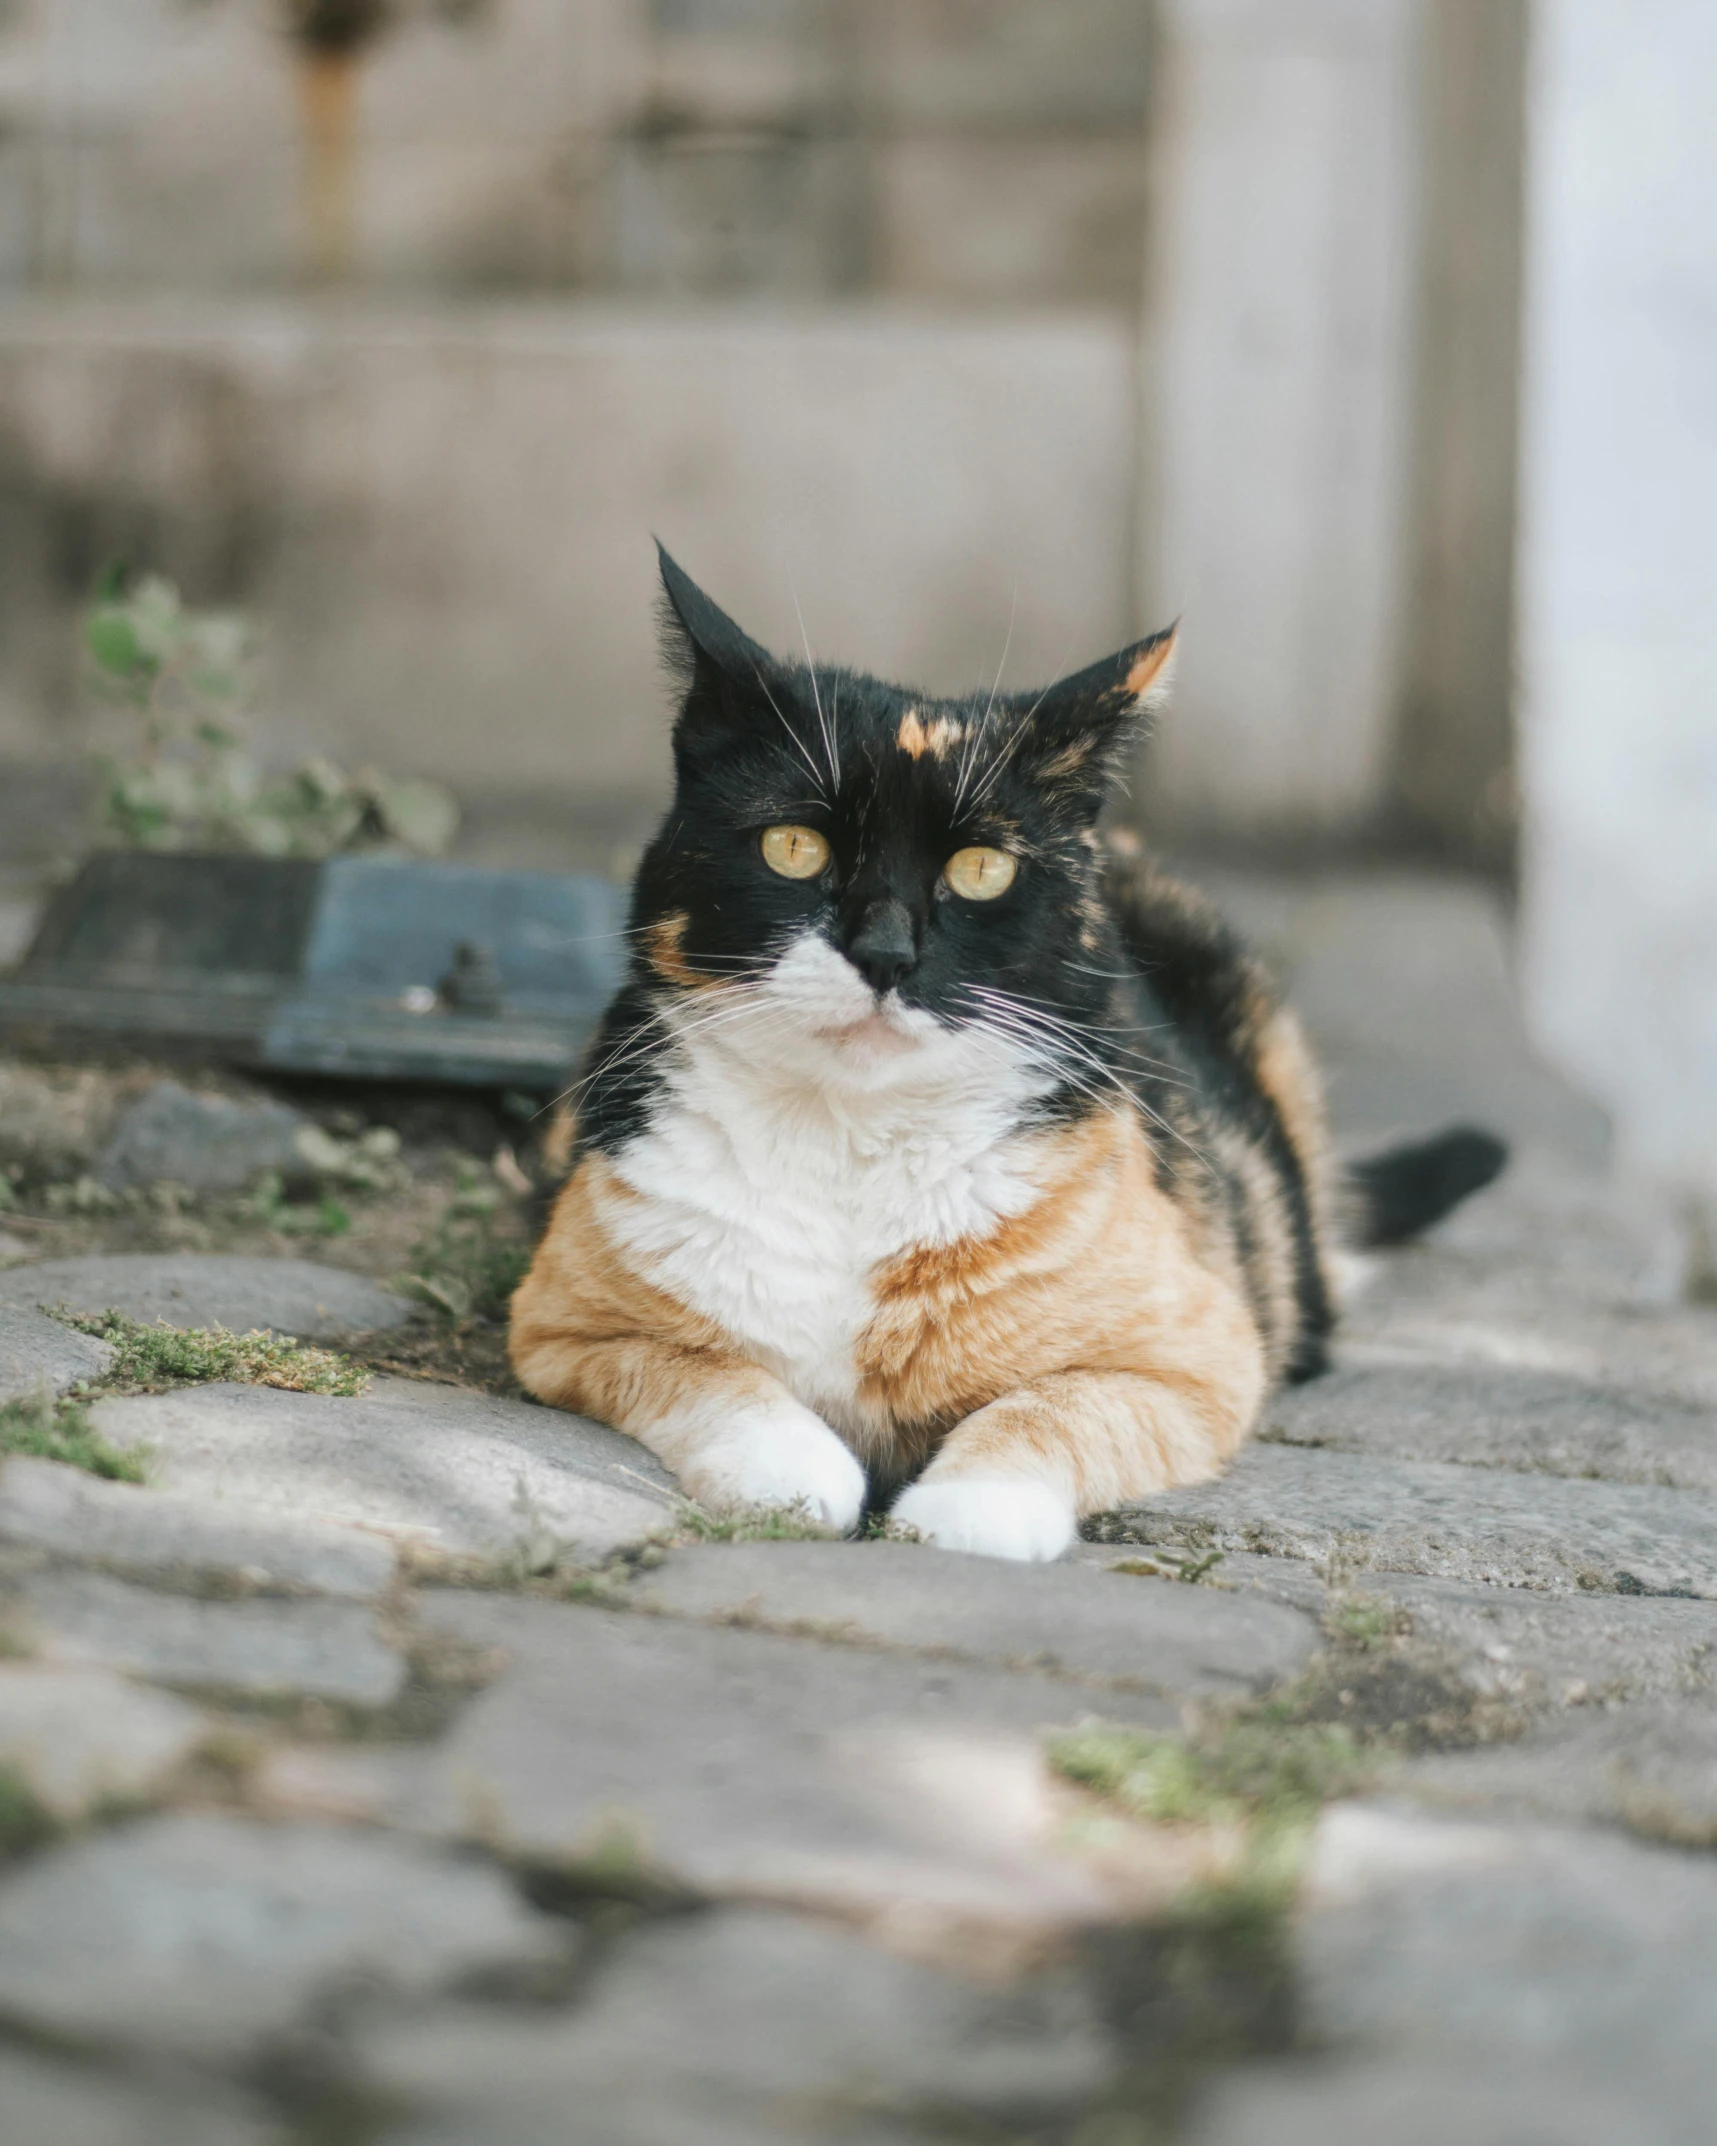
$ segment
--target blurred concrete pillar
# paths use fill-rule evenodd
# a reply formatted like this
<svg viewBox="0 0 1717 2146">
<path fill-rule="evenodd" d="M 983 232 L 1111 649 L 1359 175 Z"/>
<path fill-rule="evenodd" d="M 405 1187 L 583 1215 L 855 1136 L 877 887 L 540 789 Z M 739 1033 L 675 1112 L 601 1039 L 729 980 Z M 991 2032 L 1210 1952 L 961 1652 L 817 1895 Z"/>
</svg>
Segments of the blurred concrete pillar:
<svg viewBox="0 0 1717 2146">
<path fill-rule="evenodd" d="M 1512 867 L 1515 835 L 1513 716 L 1514 551 L 1527 27 L 1527 0 L 1429 0 L 1423 31 L 1421 76 L 1425 158 L 1403 657 L 1392 802 L 1405 831 L 1450 857 L 1496 870 Z"/>
<path fill-rule="evenodd" d="M 1388 784 L 1400 663 L 1422 111 L 1413 80 L 1422 0 L 1160 0 L 1143 377 L 1145 428 L 1140 574 L 1143 618 L 1186 617 L 1177 700 L 1147 762 L 1146 816 L 1181 833 L 1342 835 L 1376 819 Z"/>
<path fill-rule="evenodd" d="M 1536 23 L 1530 134 L 1522 588 L 1523 618 L 1524 955 L 1530 1005 L 1544 1045 L 1614 1110 L 1623 1158 L 1717 1210 L 1717 520 L 1717 127 L 1717 10 L 1701 0 L 1541 0 Z"/>
</svg>

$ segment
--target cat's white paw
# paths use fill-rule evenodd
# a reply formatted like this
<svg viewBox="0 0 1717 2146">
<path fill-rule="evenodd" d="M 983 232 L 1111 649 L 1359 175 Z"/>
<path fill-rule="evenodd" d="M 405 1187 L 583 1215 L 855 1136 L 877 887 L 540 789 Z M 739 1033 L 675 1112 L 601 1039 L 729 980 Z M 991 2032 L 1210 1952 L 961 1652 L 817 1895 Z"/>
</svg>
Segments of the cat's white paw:
<svg viewBox="0 0 1717 2146">
<path fill-rule="evenodd" d="M 1022 1561 L 1047 1561 L 1060 1557 L 1074 1541 L 1077 1517 L 1072 1503 L 1043 1480 L 1020 1474 L 975 1473 L 921 1481 L 908 1488 L 892 1507 L 892 1519 L 916 1529 L 922 1538 L 942 1548 Z"/>
<path fill-rule="evenodd" d="M 697 1502 L 719 1513 L 748 1508 L 800 1508 L 812 1524 L 845 1534 L 856 1527 L 865 1502 L 867 1482 L 863 1468 L 836 1434 L 811 1411 L 795 1407 L 790 1414 L 785 1411 L 742 1418 L 680 1468 L 682 1485 Z"/>
</svg>

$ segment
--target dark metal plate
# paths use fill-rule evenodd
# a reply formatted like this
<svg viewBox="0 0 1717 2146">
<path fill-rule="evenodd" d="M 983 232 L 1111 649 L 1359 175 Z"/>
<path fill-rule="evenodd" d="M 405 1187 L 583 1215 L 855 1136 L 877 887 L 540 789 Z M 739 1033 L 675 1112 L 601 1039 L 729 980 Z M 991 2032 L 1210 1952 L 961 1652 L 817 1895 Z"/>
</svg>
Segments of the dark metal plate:
<svg viewBox="0 0 1717 2146">
<path fill-rule="evenodd" d="M 341 857 L 324 863 L 232 856 L 97 852 L 53 901 L 24 963 L 0 985 L 0 1038 L 53 1049 L 91 1038 L 292 1071 L 554 1090 L 624 972 L 625 893 L 590 876 L 513 872 L 376 857 Z"/>
</svg>

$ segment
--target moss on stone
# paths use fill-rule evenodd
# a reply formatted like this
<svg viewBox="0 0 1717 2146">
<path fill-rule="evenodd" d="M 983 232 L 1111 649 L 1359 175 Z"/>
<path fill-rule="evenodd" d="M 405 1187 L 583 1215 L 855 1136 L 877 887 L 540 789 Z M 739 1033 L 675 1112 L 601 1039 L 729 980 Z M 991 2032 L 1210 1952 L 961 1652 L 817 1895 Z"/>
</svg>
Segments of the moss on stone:
<svg viewBox="0 0 1717 2146">
<path fill-rule="evenodd" d="M 0 1406 L 0 1455 L 20 1454 L 60 1462 L 108 1479 L 140 1483 L 146 1479 L 146 1455 L 136 1450 L 123 1450 L 108 1443 L 95 1429 L 87 1407 L 78 1400 L 58 1400 L 44 1394 L 16 1399 Z"/>
<path fill-rule="evenodd" d="M 240 1336 L 224 1328 L 178 1329 L 165 1324 L 145 1325 L 113 1310 L 82 1316 L 56 1306 L 51 1314 L 78 1331 L 108 1343 L 116 1351 L 113 1365 L 93 1389 L 108 1393 L 162 1391 L 193 1384 L 233 1380 L 298 1391 L 350 1397 L 362 1392 L 369 1383 L 370 1372 L 337 1351 L 301 1345 L 293 1339 L 257 1330 Z"/>
</svg>

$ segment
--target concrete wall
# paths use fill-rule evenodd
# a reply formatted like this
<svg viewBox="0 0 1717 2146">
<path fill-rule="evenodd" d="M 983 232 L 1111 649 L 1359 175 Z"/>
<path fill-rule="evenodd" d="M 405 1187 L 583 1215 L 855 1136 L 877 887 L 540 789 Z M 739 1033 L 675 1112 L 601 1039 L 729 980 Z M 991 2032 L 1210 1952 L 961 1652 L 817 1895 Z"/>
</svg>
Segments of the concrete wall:
<svg viewBox="0 0 1717 2146">
<path fill-rule="evenodd" d="M 665 774 L 664 695 L 655 663 L 652 529 L 761 639 L 796 648 L 795 589 L 815 651 L 945 689 L 993 676 L 1018 598 L 1007 677 L 1026 684 L 1123 642 L 1129 629 L 1134 396 L 1131 338 L 1121 324 L 1078 317 L 976 322 L 868 312 L 654 314 L 568 307 L 415 317 L 362 310 L 12 308 L 0 322 L 0 757 L 60 758 L 85 736 L 75 685 L 74 612 L 104 561 L 130 555 L 177 574 L 191 599 L 245 605 L 268 629 L 272 744 L 432 771 L 471 790 L 653 791 Z"/>
<path fill-rule="evenodd" d="M 1188 628 L 1177 696 L 1148 765 L 1152 812 L 1179 828 L 1346 830 L 1375 816 L 1384 794 L 1399 672 L 1419 136 L 1412 77 L 1419 9 L 1409 0 L 1163 0 L 1147 318 L 1142 610 L 1153 619 L 1183 614 Z"/>
<path fill-rule="evenodd" d="M 1507 799 L 1513 305 L 1509 263 L 1509 182 L 1518 176 L 1518 0 L 406 0 L 358 68 L 344 253 L 309 210 L 306 77 L 276 0 L 0 0 L 0 431 L 0 752 L 48 758 L 72 741 L 69 614 L 114 552 L 177 573 L 193 597 L 244 602 L 273 636 L 278 734 L 411 761 L 465 783 L 634 785 L 659 777 L 659 748 L 628 727 L 650 684 L 645 533 L 653 522 L 776 633 L 794 628 L 779 562 L 791 555 L 813 627 L 841 652 L 952 683 L 993 663 L 1018 586 L 1013 675 L 1041 672 L 1184 613 L 1182 694 L 1148 764 L 1142 796 L 1176 835 L 1349 842 L 1410 823 L 1459 854 L 1481 853 L 1481 805 Z M 338 292 L 303 290 L 312 256 Z"/>
<path fill-rule="evenodd" d="M 1140 0 L 578 0 L 404 0 L 358 68 L 350 276 L 368 288 L 423 293 L 519 291 L 823 296 L 865 290 L 1017 305 L 1031 300 L 1132 303 L 1137 293 L 1149 14 Z M 12 0 L 0 18 L 0 282 L 180 294 L 277 290 L 295 281 L 307 254 L 303 81 L 276 0 Z"/>
<path fill-rule="evenodd" d="M 1525 959 L 1530 1001 L 1544 1044 L 1614 1110 L 1626 1159 L 1717 1207 L 1717 523 L 1717 250 L 1717 16 L 1703 0 L 1543 0 L 1537 26 L 1532 121 L 1524 534 Z"/>
</svg>

